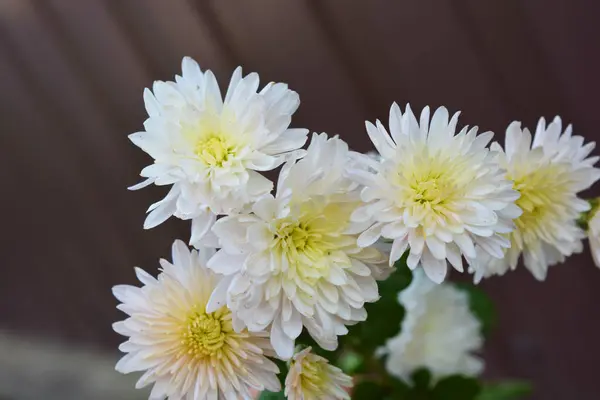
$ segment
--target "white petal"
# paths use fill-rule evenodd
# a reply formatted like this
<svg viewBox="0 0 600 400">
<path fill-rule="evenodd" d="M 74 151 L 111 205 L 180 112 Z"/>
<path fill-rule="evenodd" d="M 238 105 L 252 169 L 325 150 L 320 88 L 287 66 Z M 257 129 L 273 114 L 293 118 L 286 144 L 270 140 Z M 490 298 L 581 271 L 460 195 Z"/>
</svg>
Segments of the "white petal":
<svg viewBox="0 0 600 400">
<path fill-rule="evenodd" d="M 366 247 L 370 246 L 374 243 L 379 239 L 381 235 L 381 231 L 383 224 L 379 223 L 373 225 L 359 236 L 357 242 L 358 246 L 362 247 Z"/>
<path fill-rule="evenodd" d="M 395 153 L 392 142 L 387 133 L 381 131 L 374 125 L 370 122 L 366 121 L 366 129 L 369 136 L 375 147 L 382 157 L 387 158 L 393 158 Z"/>
<path fill-rule="evenodd" d="M 302 327 L 303 327 L 300 313 L 294 309 L 292 309 L 291 317 L 290 317 L 289 321 L 282 321 L 282 326 L 283 330 L 288 337 L 292 339 L 296 339 L 302 331 Z"/>
<path fill-rule="evenodd" d="M 146 88 L 144 91 L 143 96 L 146 109 L 147 112 L 150 117 L 160 117 L 160 105 L 150 90 Z"/>
<path fill-rule="evenodd" d="M 208 210 L 197 217 L 192 219 L 192 224 L 190 241 L 190 245 L 192 245 L 195 247 L 200 247 L 203 243 L 204 238 L 209 232 L 212 227 L 216 221 L 216 215 Z"/>
<path fill-rule="evenodd" d="M 421 264 L 425 272 L 429 279 L 438 284 L 442 283 L 446 276 L 447 271 L 446 260 L 439 260 L 433 257 L 429 252 L 425 251 L 422 256 L 421 260 Z"/>
<path fill-rule="evenodd" d="M 390 265 L 400 259 L 408 247 L 408 240 L 405 238 L 401 239 L 397 239 L 393 242 L 390 254 Z"/>
<path fill-rule="evenodd" d="M 165 221 L 175 213 L 176 209 L 176 201 L 171 201 L 161 205 L 155 209 L 149 214 L 145 220 L 144 225 L 144 229 L 150 229 L 155 227 L 159 225 Z"/>
<path fill-rule="evenodd" d="M 271 338 L 271 343 L 278 356 L 279 357 L 284 360 L 290 359 L 294 352 L 294 340 L 285 334 L 280 324 L 280 319 L 276 317 L 272 325 L 270 340 Z"/>
<path fill-rule="evenodd" d="M 430 235 L 426 237 L 425 241 L 429 250 L 434 257 L 439 260 L 444 260 L 446 257 L 446 244 L 434 236 Z"/>
<path fill-rule="evenodd" d="M 227 293 L 232 280 L 234 276 L 224 276 L 215 287 L 212 293 L 206 306 L 206 312 L 211 313 L 216 311 L 222 307 L 226 305 L 227 297 Z"/>
<path fill-rule="evenodd" d="M 127 189 L 132 191 L 141 189 L 150 185 L 153 184 L 155 179 L 153 178 L 148 178 L 143 181 L 129 187 Z"/>
<path fill-rule="evenodd" d="M 233 274 L 239 271 L 242 267 L 246 259 L 246 255 L 235 255 L 229 254 L 222 249 L 221 249 L 208 261 L 207 267 L 217 273 L 227 275 Z"/>
<path fill-rule="evenodd" d="M 172 246 L 172 254 L 173 264 L 182 266 L 183 268 L 190 269 L 192 266 L 192 260 L 190 251 L 183 241 L 179 240 L 175 240 Z"/>
</svg>

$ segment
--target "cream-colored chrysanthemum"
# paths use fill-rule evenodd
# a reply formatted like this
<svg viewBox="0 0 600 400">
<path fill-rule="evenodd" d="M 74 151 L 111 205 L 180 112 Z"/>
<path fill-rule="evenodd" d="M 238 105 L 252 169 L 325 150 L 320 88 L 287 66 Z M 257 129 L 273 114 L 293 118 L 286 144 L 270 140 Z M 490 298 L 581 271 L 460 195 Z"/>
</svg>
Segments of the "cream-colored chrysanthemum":
<svg viewBox="0 0 600 400">
<path fill-rule="evenodd" d="M 405 309 L 405 315 L 399 335 L 387 341 L 381 353 L 387 354 L 386 367 L 389 373 L 405 380 L 417 369 L 428 368 L 435 378 L 456 374 L 475 376 L 483 370 L 483 361 L 472 354 L 481 350 L 483 342 L 480 323 L 470 310 L 468 297 L 466 293 L 457 289 L 450 283 L 436 284 L 426 278 L 422 272 L 418 270 L 413 275 L 413 280 L 409 287 L 399 294 L 399 301 Z"/>
<path fill-rule="evenodd" d="M 173 264 L 161 259 L 162 271 L 156 279 L 140 269 L 136 269 L 136 273 L 143 286 L 118 285 L 113 288 L 114 295 L 121 303 L 118 308 L 129 315 L 127 319 L 113 325 L 114 331 L 129 338 L 119 348 L 127 354 L 116 365 L 117 371 L 124 373 L 144 371 L 143 375 L 136 384 L 137 389 L 154 383 L 150 399 L 184 399 L 188 400 L 221 399 L 233 400 L 250 398 L 251 389 L 277 391 L 281 389 L 276 375 L 279 371 L 276 365 L 265 356 L 275 355 L 265 332 L 233 331 L 231 312 L 224 306 L 212 312 L 206 312 L 206 305 L 214 288 L 218 283 L 218 277 L 205 267 L 210 250 L 190 251 L 182 241 L 176 241 L 173 245 Z"/>
<path fill-rule="evenodd" d="M 131 141 L 154 158 L 154 164 L 142 169 L 141 176 L 148 179 L 130 189 L 138 189 L 151 184 L 173 186 L 164 199 L 151 206 L 144 226 L 148 229 L 160 224 L 173 215 L 179 218 L 192 220 L 192 244 L 197 244 L 204 234 L 208 232 L 218 215 L 240 209 L 246 204 L 271 191 L 273 183 L 258 172 L 271 170 L 282 164 L 285 155 L 302 147 L 306 140 L 308 131 L 304 129 L 288 129 L 293 114 L 299 106 L 299 96 L 282 83 L 270 83 L 257 93 L 259 78 L 255 72 L 243 77 L 241 68 L 235 69 L 224 100 L 214 76 L 210 70 L 202 72 L 196 62 L 187 56 L 182 63 L 183 76 L 176 76 L 175 82 L 155 82 L 152 91 L 145 89 L 144 98 L 149 118 L 144 122 L 145 131 L 129 135 Z"/>
<path fill-rule="evenodd" d="M 462 256 L 474 258 L 476 244 L 494 257 L 503 257 L 503 250 L 511 243 L 501 235 L 515 229 L 511 219 L 520 215 L 520 209 L 513 204 L 518 197 L 496 160 L 496 155 L 486 147 L 493 135 L 490 131 L 477 136 L 477 128 L 464 128 L 455 135 L 458 113 L 449 119 L 448 111 L 442 107 L 437 109 L 430 121 L 429 108 L 424 109 L 418 122 L 408 105 L 403 115 L 398 105 L 392 104 L 389 120 L 391 136 L 378 120 L 376 125 L 366 122 L 367 132 L 382 158 L 378 161 L 363 155 L 356 155 L 356 159 L 365 166 L 351 171 L 350 176 L 364 186 L 361 196 L 366 205 L 356 210 L 352 216 L 353 222 L 370 223 L 370 227 L 359 236 L 359 246 L 369 246 L 381 237 L 393 240 L 389 264 L 398 260 L 408 247 L 410 252 L 407 262 L 411 270 L 421 265 L 431 280 L 439 283 L 444 280 L 447 270 L 447 261 L 459 271 L 463 271 Z"/>
<path fill-rule="evenodd" d="M 293 355 L 285 382 L 285 395 L 290 400 L 349 400 L 350 397 L 347 390 L 352 387 L 352 378 L 341 371 L 341 369 L 329 364 L 328 360 L 311 352 L 311 346 Z"/>
<path fill-rule="evenodd" d="M 375 279 L 384 278 L 389 270 L 385 256 L 374 247 L 361 248 L 356 245 L 357 233 L 365 228 L 351 223 L 350 216 L 360 203 L 358 186 L 344 177 L 344 170 L 349 160 L 347 144 L 340 139 L 315 134 L 304 158 L 297 162 L 291 161 L 284 165 L 279 177 L 277 196 L 265 196 L 255 203 L 251 214 L 231 215 L 218 220 L 213 229 L 223 248 L 207 263 L 210 269 L 226 276 L 216 290 L 208 306 L 209 310 L 226 303 L 251 331 L 262 330 L 271 325 L 271 342 L 280 357 L 287 359 L 293 355 L 294 341 L 305 327 L 321 347 L 331 350 L 337 348 L 337 336 L 347 333 L 346 325 L 366 319 L 364 303 L 378 300 L 378 291 Z"/>
<path fill-rule="evenodd" d="M 522 253 L 525 265 L 538 280 L 544 280 L 549 266 L 562 262 L 568 256 L 582 250 L 582 241 L 586 233 L 578 226 L 577 221 L 581 213 L 590 209 L 589 203 L 576 195 L 589 187 L 600 178 L 600 170 L 593 167 L 599 157 L 588 157 L 595 144 L 591 143 L 584 145 L 584 139 L 580 136 L 572 136 L 572 128 L 570 124 L 562 134 L 562 122 L 557 116 L 547 127 L 544 118 L 539 121 L 534 138 L 527 129 L 522 129 L 519 122 L 512 122 L 507 129 L 505 147 L 504 151 L 498 143 L 493 143 L 491 149 L 500 153 L 499 161 L 502 167 L 506 169 L 508 178 L 514 181 L 514 188 L 521 194 L 516 203 L 523 211 L 522 215 L 515 220 L 516 228 L 508 237 L 512 243 L 503 259 L 493 259 L 477 258 L 470 262 L 472 271 L 479 277 L 503 273 L 510 269 L 515 269 Z"/>
</svg>

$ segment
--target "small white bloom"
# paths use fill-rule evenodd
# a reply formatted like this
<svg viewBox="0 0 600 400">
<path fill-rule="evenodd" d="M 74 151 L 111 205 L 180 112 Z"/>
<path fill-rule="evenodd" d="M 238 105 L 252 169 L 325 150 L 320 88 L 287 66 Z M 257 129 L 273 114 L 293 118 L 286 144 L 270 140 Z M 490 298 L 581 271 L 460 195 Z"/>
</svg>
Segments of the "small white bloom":
<svg viewBox="0 0 600 400">
<path fill-rule="evenodd" d="M 337 347 L 337 336 L 347 333 L 346 325 L 365 320 L 364 302 L 375 302 L 379 296 L 375 279 L 387 277 L 388 269 L 386 259 L 375 247 L 361 248 L 356 245 L 357 233 L 365 227 L 350 223 L 350 215 L 360 204 L 358 186 L 344 177 L 344 169 L 348 162 L 348 145 L 338 138 L 327 139 L 326 135 L 315 134 L 304 158 L 297 162 L 287 162 L 280 173 L 276 198 L 269 194 L 254 203 L 251 214 L 231 215 L 218 220 L 213 229 L 223 248 L 207 263 L 210 269 L 226 276 L 211 298 L 208 308 L 219 307 L 226 303 L 251 331 L 266 329 L 271 324 L 271 342 L 280 357 L 287 359 L 293 355 L 294 341 L 305 327 L 322 348 L 332 350 Z"/>
<path fill-rule="evenodd" d="M 389 121 L 391 136 L 380 122 L 366 124 L 367 132 L 382 158 L 379 162 L 370 157 L 356 154 L 356 159 L 365 166 L 351 171 L 350 176 L 365 187 L 360 195 L 366 204 L 352 214 L 352 221 L 371 224 L 360 236 L 358 242 L 360 246 L 369 246 L 381 237 L 393 240 L 389 264 L 396 262 L 409 247 L 408 265 L 412 270 L 421 265 L 429 278 L 438 283 L 443 281 L 447 272 L 447 260 L 456 270 L 463 271 L 462 256 L 474 258 L 476 244 L 495 257 L 503 257 L 503 250 L 511 243 L 501 235 L 515 229 L 511 219 L 520 215 L 520 209 L 513 204 L 518 197 L 496 160 L 496 154 L 486 148 L 493 135 L 490 131 L 477 136 L 477 128 L 464 128 L 455 135 L 459 112 L 449 118 L 448 111 L 442 107 L 437 109 L 431 119 L 428 106 L 423 110 L 418 123 L 408 104 L 404 114 L 395 102 L 391 107 Z"/>
<path fill-rule="evenodd" d="M 231 312 L 225 307 L 210 313 L 206 311 L 206 304 L 218 280 L 217 276 L 205 267 L 208 258 L 211 254 L 210 250 L 190 251 L 182 241 L 176 241 L 173 245 L 173 264 L 161 259 L 162 271 L 156 279 L 137 267 L 136 275 L 143 284 L 142 288 L 126 285 L 120 285 L 113 288 L 114 295 L 121 303 L 118 308 L 129 315 L 127 319 L 113 325 L 114 331 L 129 338 L 119 348 L 127 354 L 116 365 L 117 371 L 124 373 L 146 371 L 137 383 L 137 389 L 154 383 L 150 399 L 184 399 L 188 400 L 221 399 L 231 400 L 250 397 L 252 389 L 276 391 L 281 389 L 276 375 L 279 371 L 276 365 L 265 356 L 275 355 L 265 332 L 250 333 L 246 331 L 236 333 L 233 328 Z"/>
<path fill-rule="evenodd" d="M 350 397 L 347 390 L 352 387 L 352 378 L 344 373 L 338 368 L 329 364 L 328 360 L 311 352 L 311 346 L 294 355 L 291 361 L 289 370 L 285 382 L 285 396 L 290 400 L 349 400 Z"/>
<path fill-rule="evenodd" d="M 468 295 L 448 283 L 436 284 L 425 277 L 421 271 L 415 271 L 411 285 L 399 294 L 399 302 L 405 309 L 405 315 L 399 335 L 387 341 L 382 353 L 387 354 L 386 367 L 389 373 L 403 379 L 407 380 L 414 371 L 420 368 L 428 368 L 435 378 L 456 374 L 475 376 L 483 370 L 483 361 L 471 353 L 482 350 L 483 341 L 479 320 L 470 312 Z"/>
<path fill-rule="evenodd" d="M 501 166 L 507 170 L 507 177 L 514 181 L 514 189 L 520 193 L 520 198 L 515 202 L 523 211 L 522 215 L 513 221 L 517 228 L 507 236 L 512 243 L 503 259 L 495 259 L 479 257 L 469 261 L 476 280 L 495 274 L 502 274 L 510 269 L 515 269 L 522 253 L 525 265 L 538 280 L 544 280 L 547 274 L 548 267 L 564 261 L 567 256 L 582 251 L 582 241 L 586 233 L 578 226 L 577 221 L 581 213 L 589 210 L 590 206 L 588 202 L 578 197 L 577 193 L 588 188 L 600 178 L 600 170 L 593 167 L 599 157 L 587 157 L 596 145 L 592 142 L 585 145 L 582 136 L 572 136 L 572 128 L 570 124 L 562 134 L 562 122 L 557 116 L 547 127 L 543 117 L 539 122 L 533 139 L 528 129 L 522 129 L 519 122 L 512 122 L 507 129 L 504 151 L 498 143 L 493 143 L 491 149 L 500 153 L 499 161 Z"/>
<path fill-rule="evenodd" d="M 155 81 L 152 92 L 146 88 L 144 95 L 145 104 L 149 117 L 144 123 L 145 131 L 129 135 L 131 141 L 154 158 L 154 164 L 142 169 L 141 176 L 148 179 L 130 189 L 138 189 L 151 184 L 173 186 L 165 198 L 151 206 L 144 227 L 148 229 L 160 224 L 173 215 L 179 218 L 192 220 L 192 244 L 197 244 L 204 234 L 208 232 L 218 215 L 238 210 L 246 204 L 271 191 L 273 183 L 258 172 L 272 170 L 282 163 L 286 154 L 302 147 L 306 141 L 308 131 L 304 129 L 288 129 L 293 114 L 299 106 L 299 95 L 282 83 L 270 83 L 257 93 L 259 78 L 255 72 L 243 77 L 241 68 L 235 69 L 224 100 L 214 76 L 210 70 L 202 72 L 196 62 L 187 56 L 182 63 L 183 76 L 175 76 L 175 82 Z"/>
</svg>

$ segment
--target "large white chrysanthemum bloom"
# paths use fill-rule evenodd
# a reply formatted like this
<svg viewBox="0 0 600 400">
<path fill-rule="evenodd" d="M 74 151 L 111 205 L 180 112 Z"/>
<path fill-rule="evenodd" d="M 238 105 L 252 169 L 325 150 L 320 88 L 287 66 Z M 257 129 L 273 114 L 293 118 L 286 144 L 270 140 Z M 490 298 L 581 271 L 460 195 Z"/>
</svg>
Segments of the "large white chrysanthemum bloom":
<svg viewBox="0 0 600 400">
<path fill-rule="evenodd" d="M 379 162 L 368 156 L 356 154 L 356 159 L 364 166 L 351 171 L 350 176 L 365 187 L 360 195 L 366 204 L 353 213 L 352 220 L 361 223 L 369 222 L 370 226 L 358 239 L 359 246 L 369 246 L 381 237 L 393 240 L 389 263 L 396 262 L 409 247 L 408 265 L 412 270 L 421 265 L 429 278 L 438 283 L 444 280 L 447 271 L 446 260 L 458 271 L 463 271 L 462 256 L 474 258 L 476 244 L 494 257 L 502 257 L 504 248 L 509 246 L 509 241 L 502 235 L 515 229 L 511 219 L 520 215 L 520 209 L 513 204 L 518 197 L 496 160 L 497 155 L 486 148 L 493 135 L 490 131 L 477 136 L 477 128 L 464 128 L 455 135 L 459 112 L 449 118 L 448 111 L 442 107 L 437 109 L 431 119 L 428 106 L 423 110 L 418 123 L 408 104 L 403 115 L 397 104 L 392 104 L 389 120 L 391 136 L 378 120 L 376 125 L 366 122 L 367 133 L 381 156 Z"/>
<path fill-rule="evenodd" d="M 516 203 L 523 211 L 522 215 L 515 220 L 516 228 L 508 237 L 512 243 L 503 259 L 495 259 L 479 257 L 469 262 L 477 280 L 491 275 L 502 274 L 508 270 L 515 268 L 522 253 L 525 265 L 538 280 L 544 280 L 549 266 L 562 262 L 571 254 L 582 251 L 582 241 L 586 233 L 578 226 L 577 221 L 581 213 L 589 210 L 590 206 L 588 202 L 578 197 L 577 193 L 588 188 L 600 178 L 600 170 L 593 167 L 599 157 L 587 157 L 596 145 L 592 143 L 584 144 L 584 139 L 580 136 L 572 136 L 572 128 L 569 124 L 563 134 L 561 120 L 557 116 L 547 127 L 543 117 L 539 122 L 533 139 L 528 129 L 522 129 L 519 122 L 512 122 L 507 129 L 504 151 L 498 143 L 493 143 L 491 149 L 500 152 L 499 163 L 506 169 L 508 178 L 514 181 L 514 188 L 521 194 Z"/>
<path fill-rule="evenodd" d="M 366 314 L 363 303 L 376 301 L 379 297 L 375 278 L 384 278 L 388 269 L 385 256 L 374 247 L 361 248 L 356 245 L 357 233 L 365 228 L 351 223 L 350 215 L 360 205 L 359 190 L 356 184 L 344 178 L 344 170 L 349 160 L 347 144 L 338 138 L 327 139 L 325 134 L 314 134 L 304 159 L 287 162 L 280 173 L 276 197 L 268 195 L 254 203 L 251 214 L 231 215 L 218 220 L 213 229 L 222 247 L 208 263 L 208 268 L 226 276 L 217 287 L 208 305 L 209 310 L 228 305 L 240 321 L 240 326 L 247 326 L 250 331 L 261 330 L 271 325 L 271 342 L 280 357 L 287 359 L 292 356 L 295 340 L 300 334 L 304 326 L 321 347 L 331 350 L 337 348 L 337 336 L 347 333 L 346 325 L 365 320 Z"/>
<path fill-rule="evenodd" d="M 403 379 L 407 380 L 414 371 L 423 368 L 428 368 L 435 378 L 456 374 L 475 376 L 483 370 L 483 361 L 472 353 L 482 350 L 483 341 L 480 323 L 470 310 L 468 295 L 448 283 L 436 284 L 424 276 L 421 271 L 415 271 L 411 285 L 399 294 L 399 302 L 405 309 L 405 315 L 399 335 L 388 340 L 381 352 L 387 354 L 386 367 L 389 373 Z"/>
<path fill-rule="evenodd" d="M 140 269 L 136 269 L 136 273 L 143 286 L 139 287 L 120 285 L 113 288 L 114 295 L 121 303 L 118 308 L 129 315 L 127 319 L 113 325 L 115 331 L 129 338 L 119 348 L 127 354 L 115 365 L 118 371 L 124 373 L 145 371 L 135 386 L 139 388 L 154 383 L 150 399 L 184 399 L 188 400 L 221 399 L 233 400 L 250 398 L 253 389 L 276 391 L 281 389 L 276 375 L 279 371 L 276 365 L 265 356 L 275 355 L 265 332 L 233 331 L 231 312 L 224 306 L 212 312 L 206 312 L 206 304 L 219 278 L 204 266 L 212 252 L 208 250 L 190 251 L 182 241 L 176 241 L 173 245 L 173 264 L 161 259 L 162 271 L 156 279 Z"/>
<path fill-rule="evenodd" d="M 311 347 L 309 347 L 295 354 L 291 360 L 289 370 L 285 382 L 285 395 L 288 400 L 349 400 L 350 396 L 347 390 L 352 387 L 352 378 L 343 373 L 341 369 L 329 364 L 328 360 L 311 352 Z"/>
<path fill-rule="evenodd" d="M 154 227 L 173 215 L 179 218 L 192 220 L 192 244 L 196 244 L 210 228 L 218 215 L 240 209 L 246 204 L 271 191 L 273 183 L 258 172 L 272 170 L 282 163 L 286 154 L 302 147 L 306 141 L 308 132 L 304 129 L 288 129 L 292 115 L 299 106 L 299 95 L 282 83 L 270 83 L 257 93 L 259 78 L 255 72 L 243 77 L 241 68 L 236 69 L 232 77 L 224 101 L 214 75 L 210 70 L 202 72 L 197 63 L 187 56 L 182 63 L 183 76 L 176 76 L 175 82 L 155 81 L 152 92 L 146 88 L 144 95 L 145 104 L 149 117 L 144 123 L 145 131 L 129 135 L 131 141 L 154 158 L 154 164 L 142 169 L 141 176 L 148 179 L 130 189 L 138 189 L 151 184 L 173 186 L 164 199 L 152 205 L 144 225 L 146 229 Z"/>
</svg>

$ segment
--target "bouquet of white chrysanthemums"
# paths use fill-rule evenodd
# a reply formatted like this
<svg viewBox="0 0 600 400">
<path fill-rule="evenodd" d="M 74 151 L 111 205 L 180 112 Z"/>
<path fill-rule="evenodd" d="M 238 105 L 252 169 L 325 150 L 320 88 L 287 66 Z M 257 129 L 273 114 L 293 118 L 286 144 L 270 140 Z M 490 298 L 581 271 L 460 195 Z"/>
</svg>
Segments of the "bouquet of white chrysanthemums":
<svg viewBox="0 0 600 400">
<path fill-rule="evenodd" d="M 135 387 L 153 386 L 150 398 L 178 400 L 278 398 L 301 399 L 514 399 L 529 391 L 526 384 L 518 382 L 483 383 L 475 379 L 484 367 L 478 355 L 491 320 L 489 301 L 474 286 L 445 283 L 449 268 L 474 274 L 474 281 L 516 269 L 520 257 L 536 279 L 544 280 L 549 267 L 580 251 L 588 229 L 595 260 L 600 260 L 600 217 L 596 216 L 594 204 L 576 196 L 600 178 L 600 170 L 594 167 L 598 157 L 588 157 L 594 146 L 555 118 L 549 125 L 541 118 L 533 135 L 516 121 L 508 125 L 504 148 L 487 132 L 477 135 L 477 128 L 458 127 L 458 112 L 451 116 L 445 108 L 423 109 L 417 118 L 411 109 L 392 104 L 387 127 L 379 121 L 366 123 L 366 130 L 378 153 L 356 154 L 340 137 L 313 133 L 305 150 L 309 130 L 289 127 L 300 97 L 284 83 L 268 83 L 260 92 L 258 74 L 242 75 L 241 68 L 235 69 L 224 99 L 212 71 L 203 72 L 191 58 L 183 58 L 183 73 L 172 82 L 157 82 L 143 94 L 148 116 L 142 132 L 132 134 L 129 139 L 155 160 L 140 172 L 145 180 L 131 189 L 154 185 L 171 187 L 166 197 L 150 206 L 144 228 L 153 228 L 172 216 L 191 221 L 190 247 L 178 239 L 173 243 L 171 261 L 161 259 L 158 278 L 136 268 L 141 287 L 121 285 L 112 290 L 128 318 L 114 324 L 114 330 L 129 339 L 119 347 L 126 354 L 115 367 L 121 373 L 144 372 Z M 280 168 L 276 184 L 260 173 Z"/>
</svg>

